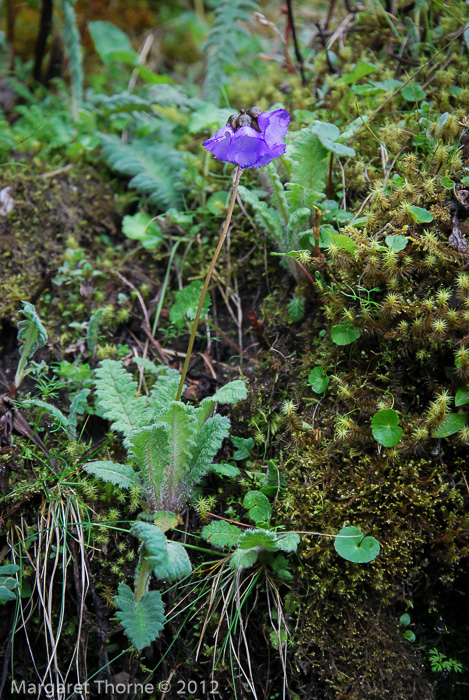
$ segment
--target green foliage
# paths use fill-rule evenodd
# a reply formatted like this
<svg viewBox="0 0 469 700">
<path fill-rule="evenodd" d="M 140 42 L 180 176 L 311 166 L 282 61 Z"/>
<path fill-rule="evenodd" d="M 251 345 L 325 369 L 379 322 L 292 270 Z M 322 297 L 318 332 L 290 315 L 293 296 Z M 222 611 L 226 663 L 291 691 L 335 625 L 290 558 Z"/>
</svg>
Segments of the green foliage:
<svg viewBox="0 0 469 700">
<path fill-rule="evenodd" d="M 386 447 L 392 447 L 400 441 L 403 431 L 399 426 L 399 417 L 396 411 L 392 409 L 384 409 L 374 414 L 372 420 L 372 432 L 373 436 L 378 443 Z"/>
<path fill-rule="evenodd" d="M 199 302 L 203 284 L 200 280 L 195 280 L 182 289 L 177 291 L 175 295 L 175 301 L 170 310 L 169 319 L 179 330 L 183 327 L 187 320 L 194 320 Z M 211 302 L 208 293 L 205 297 L 201 314 L 202 317 L 208 313 Z"/>
<path fill-rule="evenodd" d="M 243 531 L 237 526 L 222 520 L 213 521 L 202 529 L 202 537 L 211 544 L 216 547 L 223 548 L 231 548 L 236 546 Z"/>
<path fill-rule="evenodd" d="M 20 359 L 14 381 L 16 388 L 18 388 L 22 380 L 27 373 L 26 367 L 27 361 L 34 353 L 37 349 L 43 346 L 47 341 L 47 334 L 43 325 L 33 305 L 28 302 L 23 302 L 23 313 L 27 318 L 18 323 L 18 334 L 17 336 L 18 342 L 21 346 L 20 351 Z"/>
<path fill-rule="evenodd" d="M 359 328 L 349 323 L 345 322 L 345 323 L 336 324 L 332 326 L 331 331 L 331 338 L 333 342 L 337 345 L 348 345 L 354 342 L 361 336 L 361 332 Z"/>
<path fill-rule="evenodd" d="M 138 56 L 133 48 L 127 35 L 120 29 L 109 21 L 93 21 L 88 23 L 88 28 L 96 50 L 102 61 L 106 64 L 112 64 L 118 61 L 131 65 L 136 65 L 138 62 Z"/>
<path fill-rule="evenodd" d="M 435 648 L 431 648 L 428 653 L 432 672 L 448 672 L 453 671 L 457 673 L 462 672 L 463 668 L 461 663 L 451 658 L 448 658 L 444 653 L 440 652 Z"/>
<path fill-rule="evenodd" d="M 377 557 L 381 547 L 375 538 L 370 536 L 364 537 L 361 531 L 357 528 L 353 526 L 346 526 L 340 530 L 334 542 L 334 546 L 337 552 L 342 558 L 355 563 L 368 563 Z"/>
<path fill-rule="evenodd" d="M 326 389 L 329 383 L 330 379 L 326 374 L 323 367 L 319 366 L 315 366 L 311 371 L 308 377 L 308 381 L 312 388 L 315 393 L 322 394 Z"/>
<path fill-rule="evenodd" d="M 11 563 L 10 565 L 4 565 L 0 566 L 0 604 L 2 604 L 12 600 L 16 600 L 16 595 L 14 591 L 19 587 L 19 583 L 16 578 L 12 575 L 17 573 L 20 571 L 20 567 Z"/>
<path fill-rule="evenodd" d="M 126 584 L 120 583 L 118 589 L 118 595 L 114 598 L 119 610 L 115 614 L 121 622 L 127 635 L 138 650 L 143 649 L 158 637 L 165 623 L 164 611 L 160 593 L 156 591 L 148 591 L 137 601 L 133 592 Z"/>
<path fill-rule="evenodd" d="M 456 414 L 451 414 L 446 417 L 439 426 L 432 431 L 432 437 L 443 438 L 448 437 L 456 433 L 466 425 L 467 419 L 467 415 L 463 413 L 458 413 Z"/>
<path fill-rule="evenodd" d="M 252 13 L 258 9 L 258 2 L 254 0 L 219 0 L 216 7 L 214 24 L 209 33 L 204 49 L 208 54 L 203 92 L 205 100 L 218 106 L 225 77 L 225 67 L 235 65 L 237 60 L 239 38 L 245 31 L 238 22 L 250 23 Z"/>
<path fill-rule="evenodd" d="M 119 361 L 104 360 L 96 371 L 97 405 L 103 416 L 112 422 L 113 429 L 122 432 L 126 438 L 125 443 L 129 456 L 136 468 L 136 473 L 131 467 L 110 462 L 86 463 L 83 469 L 125 488 L 142 483 L 147 502 L 153 511 L 166 510 L 178 513 L 184 508 L 198 482 L 211 469 L 212 461 L 229 431 L 229 420 L 219 415 L 208 417 L 215 403 L 232 403 L 246 396 L 245 384 L 238 380 L 224 387 L 212 397 L 204 400 L 198 408 L 174 400 L 179 382 L 179 373 L 173 370 L 155 368 L 153 372 L 158 377 L 149 396 L 136 396 L 137 384 Z"/>
<path fill-rule="evenodd" d="M 130 465 L 121 464 L 108 460 L 87 463 L 84 467 L 86 472 L 106 482 L 111 483 L 123 489 L 130 489 L 135 487 L 142 488 L 142 482 L 139 476 Z"/>
<path fill-rule="evenodd" d="M 156 222 L 147 214 L 143 212 L 138 212 L 132 216 L 129 215 L 124 217 L 122 223 L 122 231 L 130 239 L 140 241 L 143 247 L 150 250 L 159 246 L 163 239 L 163 232 Z"/>
<path fill-rule="evenodd" d="M 123 433 L 127 437 L 132 431 L 149 423 L 151 418 L 148 399 L 143 396 L 136 396 L 137 384 L 132 377 L 124 368 L 122 363 L 114 360 L 104 360 L 96 371 L 96 382 L 97 404 L 104 417 L 112 422 L 111 426 L 113 430 Z"/>
<path fill-rule="evenodd" d="M 269 500 L 264 494 L 259 491 L 249 491 L 244 498 L 243 503 L 244 507 L 248 510 L 248 517 L 256 523 L 263 522 L 267 522 L 271 516 L 271 508 Z"/>
<path fill-rule="evenodd" d="M 418 223 L 429 223 L 433 221 L 433 215 L 427 210 L 421 207 L 417 206 L 410 206 L 409 209 L 411 215 L 414 221 Z"/>
<path fill-rule="evenodd" d="M 123 143 L 116 137 L 102 133 L 100 137 L 103 145 L 103 154 L 109 165 L 121 174 L 131 176 L 129 187 L 135 189 L 142 194 L 148 195 L 148 201 L 162 210 L 166 210 L 171 207 L 178 208 L 182 207 L 182 196 L 185 189 L 184 185 L 183 170 L 187 167 L 187 163 L 182 153 L 171 146 L 164 143 L 159 143 L 153 138 L 145 137 L 140 139 L 136 139 L 129 144 Z"/>
</svg>

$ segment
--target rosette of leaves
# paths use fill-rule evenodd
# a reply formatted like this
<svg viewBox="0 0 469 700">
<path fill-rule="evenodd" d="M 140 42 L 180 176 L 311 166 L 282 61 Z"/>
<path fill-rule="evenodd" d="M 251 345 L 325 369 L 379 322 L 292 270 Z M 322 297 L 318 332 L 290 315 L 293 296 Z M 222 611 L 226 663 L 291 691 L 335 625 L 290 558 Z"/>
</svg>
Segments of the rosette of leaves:
<svg viewBox="0 0 469 700">
<path fill-rule="evenodd" d="M 197 408 L 175 400 L 180 378 L 179 371 L 146 363 L 145 367 L 151 371 L 156 380 L 148 396 L 137 394 L 137 383 L 120 361 L 104 360 L 96 371 L 96 398 L 99 414 L 111 421 L 112 429 L 122 433 L 129 460 L 123 464 L 108 460 L 91 462 L 84 465 L 85 471 L 124 489 L 138 487 L 143 491 L 150 510 L 180 513 L 184 508 L 198 482 L 211 469 L 213 460 L 223 441 L 228 436 L 230 423 L 228 418 L 218 415 L 210 416 L 215 404 L 233 403 L 247 396 L 245 384 L 240 380 L 231 382 L 221 389 L 212 397 L 204 399 Z"/>
</svg>

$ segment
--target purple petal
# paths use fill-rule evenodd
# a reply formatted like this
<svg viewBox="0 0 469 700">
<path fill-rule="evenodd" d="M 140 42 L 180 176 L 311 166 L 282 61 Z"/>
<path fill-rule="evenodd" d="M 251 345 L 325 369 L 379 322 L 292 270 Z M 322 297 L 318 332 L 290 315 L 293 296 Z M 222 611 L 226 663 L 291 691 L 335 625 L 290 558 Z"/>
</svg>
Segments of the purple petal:
<svg viewBox="0 0 469 700">
<path fill-rule="evenodd" d="M 262 134 L 251 127 L 247 126 L 238 129 L 234 134 L 230 141 L 229 147 L 226 153 L 224 160 L 238 165 L 243 169 L 255 167 L 260 167 L 265 164 L 264 161 L 267 155 L 269 163 L 271 159 L 269 153 L 269 149 L 263 138 Z"/>
<path fill-rule="evenodd" d="M 262 112 L 258 118 L 258 124 L 261 130 L 265 140 L 268 146 L 275 146 L 283 144 L 283 139 L 287 132 L 287 128 L 290 121 L 290 114 L 285 110 L 281 109 L 270 112 Z M 276 154 L 273 158 L 278 157 Z"/>
<path fill-rule="evenodd" d="M 229 126 L 224 126 L 217 131 L 213 137 L 203 142 L 203 147 L 214 155 L 218 159 L 227 162 L 226 154 L 230 145 L 230 142 L 234 134 L 233 129 Z"/>
</svg>

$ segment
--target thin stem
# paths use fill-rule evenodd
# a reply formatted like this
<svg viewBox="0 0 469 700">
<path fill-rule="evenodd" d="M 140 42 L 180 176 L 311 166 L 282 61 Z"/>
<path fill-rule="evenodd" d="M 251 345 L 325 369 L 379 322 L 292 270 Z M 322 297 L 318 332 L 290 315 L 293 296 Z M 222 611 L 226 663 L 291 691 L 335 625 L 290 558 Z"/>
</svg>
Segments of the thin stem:
<svg viewBox="0 0 469 700">
<path fill-rule="evenodd" d="M 237 194 L 238 187 L 242 171 L 242 169 L 238 166 L 236 173 L 231 199 L 227 216 L 220 239 L 209 267 L 202 290 L 195 318 L 193 324 L 190 338 L 176 398 L 176 401 L 179 401 L 182 394 L 184 382 L 187 372 L 200 317 L 204 301 L 218 257 L 227 235 Z"/>
</svg>

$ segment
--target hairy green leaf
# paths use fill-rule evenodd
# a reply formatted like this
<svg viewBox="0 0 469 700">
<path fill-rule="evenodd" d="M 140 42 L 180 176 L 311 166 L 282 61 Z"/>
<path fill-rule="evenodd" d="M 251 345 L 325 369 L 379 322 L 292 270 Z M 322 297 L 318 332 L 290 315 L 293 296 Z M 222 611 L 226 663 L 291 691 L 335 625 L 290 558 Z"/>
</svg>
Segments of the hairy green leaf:
<svg viewBox="0 0 469 700">
<path fill-rule="evenodd" d="M 180 543 L 168 541 L 167 545 L 168 561 L 166 565 L 162 567 L 157 567 L 153 569 L 153 572 L 158 579 L 171 583 L 177 580 L 187 577 L 192 571 L 192 566 L 185 548 Z"/>
<path fill-rule="evenodd" d="M 298 534 L 293 532 L 287 533 L 281 533 L 277 534 L 277 543 L 280 550 L 287 552 L 292 552 L 297 550 L 298 545 L 300 541 L 300 538 Z"/>
<path fill-rule="evenodd" d="M 143 396 L 136 397 L 137 387 L 131 376 L 124 368 L 121 362 L 110 360 L 103 360 L 96 371 L 96 378 L 97 403 L 102 412 L 104 417 L 112 422 L 112 428 L 127 436 L 134 430 L 149 422 L 148 400 Z"/>
<path fill-rule="evenodd" d="M 162 570 L 167 567 L 169 562 L 168 543 L 166 536 L 160 528 L 150 523 L 142 521 L 137 521 L 132 524 L 130 533 L 143 541 L 140 550 L 140 554 L 142 558 L 146 559 L 151 568 L 155 571 L 161 568 Z"/>
<path fill-rule="evenodd" d="M 258 558 L 259 553 L 256 547 L 252 549 L 244 550 L 238 549 L 234 551 L 231 555 L 230 560 L 230 566 L 235 569 L 248 568 L 254 565 Z"/>
<path fill-rule="evenodd" d="M 118 486 L 121 488 L 129 489 L 135 487 L 142 487 L 142 483 L 138 474 L 134 471 L 130 465 L 126 465 L 111 461 L 107 460 L 103 461 L 97 461 L 84 464 L 83 469 L 88 473 L 99 478 L 104 481 Z"/>
<path fill-rule="evenodd" d="M 121 622 L 127 635 L 138 650 L 142 649 L 150 645 L 159 635 L 165 623 L 164 609 L 160 593 L 156 591 L 150 591 L 144 594 L 139 601 L 135 600 L 134 594 L 127 584 L 120 583 L 118 587 L 118 595 L 114 597 L 118 610 L 115 615 Z"/>
<path fill-rule="evenodd" d="M 215 547 L 224 548 L 231 548 L 237 545 L 239 538 L 243 531 L 237 526 L 222 520 L 212 522 L 203 528 L 201 533 L 202 537 Z"/>
<path fill-rule="evenodd" d="M 261 529 L 255 529 L 253 530 L 247 530 L 240 536 L 238 544 L 240 550 L 245 550 L 255 548 L 268 551 L 278 551 L 279 547 L 276 534 L 272 531 Z"/>
</svg>

